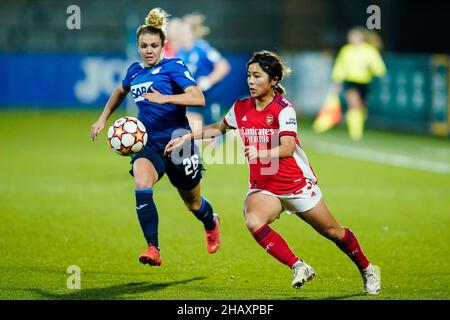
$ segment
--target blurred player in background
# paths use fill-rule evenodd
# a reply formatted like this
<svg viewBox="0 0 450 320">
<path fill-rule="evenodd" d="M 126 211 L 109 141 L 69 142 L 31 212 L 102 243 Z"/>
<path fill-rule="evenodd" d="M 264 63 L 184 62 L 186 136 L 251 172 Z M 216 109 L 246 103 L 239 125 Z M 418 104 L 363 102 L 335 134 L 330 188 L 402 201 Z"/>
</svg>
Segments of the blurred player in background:
<svg viewBox="0 0 450 320">
<path fill-rule="evenodd" d="M 166 43 L 163 48 L 163 56 L 167 58 L 173 58 L 177 57 L 178 51 L 181 48 L 183 39 L 182 33 L 183 31 L 183 21 L 179 18 L 174 17 L 169 20 L 167 28 L 167 39 Z"/>
<path fill-rule="evenodd" d="M 210 89 L 223 79 L 230 71 L 230 64 L 224 57 L 203 38 L 210 32 L 209 28 L 203 25 L 205 18 L 203 15 L 196 13 L 186 15 L 182 18 L 183 22 L 181 34 L 183 43 L 180 49 L 177 53 L 178 57 L 185 62 L 200 87 L 205 95 L 206 105 L 203 109 L 193 108 L 187 108 L 188 112 L 187 115 L 192 128 L 195 130 L 195 126 L 198 122 L 198 128 L 201 128 L 202 122 L 206 125 L 218 121 L 221 116 L 221 108 L 212 94 Z"/>
<path fill-rule="evenodd" d="M 373 76 L 380 77 L 386 74 L 386 68 L 380 53 L 382 46 L 381 40 L 377 34 L 361 27 L 357 27 L 350 30 L 348 34 L 348 43 L 341 48 L 337 56 L 332 72 L 332 77 L 335 84 L 328 95 L 324 105 L 313 125 L 313 129 L 319 133 L 327 131 L 340 121 L 341 117 L 341 108 L 339 100 L 339 93 L 343 88 L 346 104 L 348 109 L 346 113 L 347 128 L 351 139 L 356 141 L 361 140 L 363 136 L 364 126 L 367 116 L 366 105 L 366 98 Z"/>
<path fill-rule="evenodd" d="M 165 31 L 168 17 L 167 13 L 158 7 L 150 11 L 145 20 L 145 24 L 139 27 L 137 31 L 137 40 L 142 63 L 134 63 L 129 67 L 124 79 L 111 96 L 97 122 L 93 124 L 91 131 L 91 137 L 94 141 L 104 127 L 107 120 L 118 107 L 130 91 L 139 109 L 138 119 L 145 125 L 149 136 L 144 150 L 132 157 L 132 168 L 130 172 L 135 178 L 136 188 L 135 192 L 137 213 L 148 247 L 146 251 L 139 256 L 139 261 L 144 264 L 159 266 L 162 262 L 159 249 L 158 230 L 158 213 L 153 197 L 155 185 L 166 172 L 171 184 L 176 187 L 187 208 L 203 223 L 206 232 L 207 250 L 211 253 L 216 252 L 220 247 L 219 225 L 220 221 L 218 216 L 214 214 L 211 204 L 201 195 L 200 188 L 201 172 L 203 168 L 198 152 L 192 142 L 189 148 L 189 154 L 183 156 L 181 163 L 173 163 L 170 158 L 163 156 L 164 148 L 175 130 L 191 131 L 186 116 L 186 105 L 195 106 L 204 106 L 205 102 L 204 96 L 186 67 L 180 59 L 168 59 L 161 56 L 166 37 Z"/>
<path fill-rule="evenodd" d="M 304 152 L 301 147 L 297 135 L 296 110 L 283 96 L 285 91 L 280 82 L 288 70 L 277 55 L 268 51 L 261 51 L 254 54 L 247 64 L 249 86 L 251 97 L 236 101 L 223 120 L 192 133 L 173 140 L 166 146 L 165 153 L 169 154 L 192 139 L 209 138 L 224 134 L 227 129 L 238 129 L 244 146 L 250 169 L 249 191 L 244 206 L 246 225 L 254 238 L 269 254 L 293 270 L 294 274 L 293 287 L 298 288 L 315 276 L 315 270 L 292 251 L 283 237 L 268 226 L 284 211 L 294 213 L 309 224 L 322 235 L 335 243 L 357 266 L 363 278 L 365 293 L 370 294 L 378 294 L 381 287 L 379 268 L 371 264 L 363 252 L 355 235 L 347 228 L 339 225 L 328 209 L 317 184 L 317 179 Z"/>
</svg>

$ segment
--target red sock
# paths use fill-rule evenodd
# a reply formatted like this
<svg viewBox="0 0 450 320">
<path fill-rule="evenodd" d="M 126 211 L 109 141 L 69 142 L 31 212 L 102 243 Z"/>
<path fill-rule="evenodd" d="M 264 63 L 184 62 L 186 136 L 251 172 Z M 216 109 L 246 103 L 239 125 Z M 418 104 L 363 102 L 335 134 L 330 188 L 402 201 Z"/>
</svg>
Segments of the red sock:
<svg viewBox="0 0 450 320">
<path fill-rule="evenodd" d="M 350 258 L 357 266 L 360 271 L 368 267 L 369 262 L 363 251 L 360 246 L 357 239 L 353 233 L 347 228 L 345 228 L 345 233 L 344 238 L 340 241 L 336 242 L 336 244 L 343 252 L 347 254 Z"/>
<path fill-rule="evenodd" d="M 292 251 L 289 247 L 285 240 L 277 233 L 270 228 L 266 223 L 256 231 L 251 234 L 259 244 L 271 255 L 279 261 L 284 264 L 291 268 L 296 262 L 300 260 Z"/>
</svg>

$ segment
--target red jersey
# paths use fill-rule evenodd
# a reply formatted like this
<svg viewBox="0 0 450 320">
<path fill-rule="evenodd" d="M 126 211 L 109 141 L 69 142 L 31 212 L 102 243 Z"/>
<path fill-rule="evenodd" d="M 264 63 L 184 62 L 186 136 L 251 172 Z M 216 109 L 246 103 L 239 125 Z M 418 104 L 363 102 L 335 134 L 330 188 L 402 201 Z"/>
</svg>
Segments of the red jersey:
<svg viewBox="0 0 450 320">
<path fill-rule="evenodd" d="M 163 47 L 163 56 L 167 58 L 173 58 L 177 57 L 177 53 L 173 47 L 170 43 L 166 43 Z"/>
<path fill-rule="evenodd" d="M 278 195 L 294 193 L 302 188 L 306 185 L 308 179 L 315 183 L 317 179 L 310 165 L 306 155 L 303 151 L 297 137 L 297 130 L 296 113 L 294 108 L 291 103 L 284 99 L 281 95 L 277 94 L 271 103 L 265 107 L 265 109 L 260 111 L 256 109 L 255 98 L 249 98 L 236 101 L 226 115 L 224 121 L 227 126 L 232 128 L 239 129 L 240 136 L 244 146 L 254 146 L 259 150 L 276 148 L 280 145 L 280 137 L 288 135 L 295 137 L 296 141 L 295 150 L 293 156 L 289 157 L 273 159 L 259 159 L 249 162 L 250 174 L 249 182 L 250 184 L 250 189 L 262 189 Z"/>
</svg>

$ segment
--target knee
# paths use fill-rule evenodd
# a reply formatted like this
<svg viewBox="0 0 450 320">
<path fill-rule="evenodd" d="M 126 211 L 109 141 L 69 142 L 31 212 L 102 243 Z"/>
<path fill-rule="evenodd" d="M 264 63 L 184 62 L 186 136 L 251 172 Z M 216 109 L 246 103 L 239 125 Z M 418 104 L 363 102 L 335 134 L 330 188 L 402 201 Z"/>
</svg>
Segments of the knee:
<svg viewBox="0 0 450 320">
<path fill-rule="evenodd" d="M 201 198 L 199 199 L 193 198 L 189 198 L 191 199 L 185 199 L 184 202 L 187 209 L 192 212 L 197 211 L 201 208 L 202 202 Z"/>
<path fill-rule="evenodd" d="M 343 239 L 345 233 L 344 228 L 338 225 L 339 226 L 331 226 L 324 229 L 321 232 L 323 236 L 334 242 L 339 241 Z"/>
<path fill-rule="evenodd" d="M 248 230 L 252 233 L 256 231 L 262 226 L 266 223 L 260 219 L 257 215 L 251 212 L 246 212 L 245 215 L 245 223 Z"/>
<path fill-rule="evenodd" d="M 135 182 L 135 186 L 136 190 L 141 190 L 149 188 L 153 188 L 154 183 L 153 182 L 151 179 L 141 178 L 136 178 Z"/>
<path fill-rule="evenodd" d="M 141 158 L 134 162 L 133 167 L 133 173 L 135 181 L 135 186 L 137 190 L 148 189 L 146 188 L 151 188 L 155 185 L 158 180 L 158 174 L 151 163 L 147 159 Z"/>
</svg>

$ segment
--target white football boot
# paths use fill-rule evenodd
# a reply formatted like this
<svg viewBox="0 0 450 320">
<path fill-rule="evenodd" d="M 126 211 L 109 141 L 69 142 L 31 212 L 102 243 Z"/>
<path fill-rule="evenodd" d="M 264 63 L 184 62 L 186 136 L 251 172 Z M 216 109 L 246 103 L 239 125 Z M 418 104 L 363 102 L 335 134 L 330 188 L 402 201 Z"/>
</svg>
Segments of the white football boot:
<svg viewBox="0 0 450 320">
<path fill-rule="evenodd" d="M 369 264 L 369 266 L 365 269 L 361 271 L 362 279 L 363 277 L 364 287 L 364 292 L 369 295 L 378 295 L 381 289 L 381 272 L 379 267 L 375 265 Z"/>
<path fill-rule="evenodd" d="M 304 262 L 299 261 L 294 264 L 293 268 L 294 278 L 292 282 L 293 287 L 298 289 L 302 287 L 302 285 L 308 281 L 312 280 L 315 276 L 315 270 L 310 266 Z"/>
</svg>

